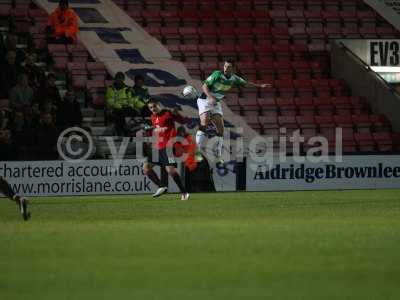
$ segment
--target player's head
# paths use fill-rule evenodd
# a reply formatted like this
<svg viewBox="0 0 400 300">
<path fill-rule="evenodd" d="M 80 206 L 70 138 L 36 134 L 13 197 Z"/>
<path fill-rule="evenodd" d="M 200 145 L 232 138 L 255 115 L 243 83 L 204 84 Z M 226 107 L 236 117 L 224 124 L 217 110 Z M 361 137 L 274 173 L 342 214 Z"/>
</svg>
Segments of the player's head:
<svg viewBox="0 0 400 300">
<path fill-rule="evenodd" d="M 233 73 L 234 64 L 233 60 L 229 59 L 226 59 L 224 63 L 223 70 L 225 76 L 230 77 Z"/>
<path fill-rule="evenodd" d="M 115 87 L 119 88 L 118 89 L 123 87 L 124 86 L 125 76 L 123 72 L 117 72 L 114 77 L 114 83 Z"/>
<path fill-rule="evenodd" d="M 161 107 L 159 101 L 158 101 L 154 99 L 150 99 L 147 104 L 148 107 L 150 111 L 154 114 L 156 114 L 160 112 L 161 111 Z"/>
<path fill-rule="evenodd" d="M 134 79 L 135 85 L 136 86 L 140 87 L 144 86 L 145 81 L 143 76 L 141 75 L 136 75 Z"/>
</svg>

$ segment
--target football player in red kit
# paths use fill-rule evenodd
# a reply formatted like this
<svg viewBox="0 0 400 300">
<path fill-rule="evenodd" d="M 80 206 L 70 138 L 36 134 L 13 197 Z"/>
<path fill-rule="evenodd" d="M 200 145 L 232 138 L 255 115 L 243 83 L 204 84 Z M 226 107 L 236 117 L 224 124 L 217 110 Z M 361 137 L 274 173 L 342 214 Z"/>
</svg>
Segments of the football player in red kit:
<svg viewBox="0 0 400 300">
<path fill-rule="evenodd" d="M 177 135 L 177 131 L 175 127 L 175 122 L 183 124 L 188 122 L 188 118 L 182 116 L 176 112 L 164 109 L 161 108 L 160 103 L 156 100 L 150 99 L 147 104 L 151 114 L 151 120 L 155 141 L 152 148 L 158 151 L 158 159 L 157 159 L 148 153 L 148 161 L 144 163 L 143 168 L 144 172 L 154 184 L 155 184 L 159 187 L 153 197 L 158 197 L 167 192 L 167 186 L 163 184 L 158 176 L 153 169 L 153 165 L 158 165 L 165 168 L 167 172 L 174 180 L 181 192 L 181 200 L 189 200 L 189 195 L 177 171 L 176 167 L 177 165 L 173 153 L 173 140 Z"/>
</svg>

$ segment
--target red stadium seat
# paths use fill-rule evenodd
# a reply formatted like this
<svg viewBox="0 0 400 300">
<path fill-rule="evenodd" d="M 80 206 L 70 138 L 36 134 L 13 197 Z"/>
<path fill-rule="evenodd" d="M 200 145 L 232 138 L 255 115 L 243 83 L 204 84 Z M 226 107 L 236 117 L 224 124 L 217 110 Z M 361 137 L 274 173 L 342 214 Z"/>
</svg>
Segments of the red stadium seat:
<svg viewBox="0 0 400 300">
<path fill-rule="evenodd" d="M 274 116 L 260 116 L 258 119 L 263 128 L 263 134 L 265 135 L 273 138 L 276 139 L 279 137 L 280 132 L 279 127 L 280 129 L 280 126 L 278 122 L 278 117 Z"/>
<path fill-rule="evenodd" d="M 185 60 L 185 61 L 190 62 L 200 62 L 201 60 L 201 59 L 198 47 L 197 45 L 181 45 L 180 48 L 181 53 L 182 53 Z"/>
<path fill-rule="evenodd" d="M 378 132 L 372 134 L 375 142 L 379 151 L 382 152 L 392 152 L 394 148 L 393 138 L 391 133 L 389 132 Z"/>
<path fill-rule="evenodd" d="M 280 98 L 276 98 L 276 103 L 282 116 L 296 116 L 297 114 L 297 108 L 293 99 L 294 98 L 288 97 L 278 97 Z"/>
<path fill-rule="evenodd" d="M 234 27 L 236 22 L 235 17 L 232 11 L 230 10 L 225 10 L 221 11 L 217 11 L 216 13 L 216 17 L 218 25 L 219 26 L 230 27 Z M 224 9 L 226 9 L 225 7 Z"/>
<path fill-rule="evenodd" d="M 162 11 L 161 10 L 160 15 L 162 19 L 162 23 L 164 26 L 175 27 L 179 27 L 181 23 L 181 20 L 179 12 L 175 10 L 169 10 L 167 11 Z M 197 26 L 197 24 L 192 24 L 193 27 Z M 185 24 L 186 27 L 191 27 L 189 26 Z"/>
<path fill-rule="evenodd" d="M 179 15 L 183 26 L 188 27 L 196 27 L 199 25 L 200 21 L 200 17 L 197 10 L 184 10 L 179 12 Z"/>
<path fill-rule="evenodd" d="M 371 132 L 372 123 L 368 114 L 362 114 L 360 115 L 352 115 L 352 120 L 354 125 L 359 133 L 367 133 Z"/>
<path fill-rule="evenodd" d="M 358 146 L 360 152 L 373 152 L 376 150 L 375 143 L 375 142 L 371 133 L 355 133 L 354 136 L 354 138 Z"/>
<path fill-rule="evenodd" d="M 318 115 L 323 116 L 332 116 L 334 112 L 334 107 L 331 101 L 331 98 L 329 97 L 317 97 L 313 99 Z"/>
<path fill-rule="evenodd" d="M 306 27 L 306 20 L 304 15 L 303 10 L 288 10 L 286 13 L 290 21 L 291 26 L 294 27 Z"/>
<path fill-rule="evenodd" d="M 238 10 L 234 12 L 234 16 L 236 21 L 236 25 L 238 28 L 239 30 L 242 26 L 244 28 L 248 27 L 252 27 L 253 23 L 253 18 L 251 9 L 250 11 L 248 6 L 247 8 L 246 6 L 246 10 Z"/>
<path fill-rule="evenodd" d="M 317 126 L 313 115 L 309 114 L 311 115 L 296 116 L 296 121 L 298 125 L 298 126 L 301 130 L 302 135 L 315 136 L 317 133 Z"/>
<path fill-rule="evenodd" d="M 334 136 L 335 134 L 335 128 L 336 128 L 333 117 L 332 115 L 323 115 L 325 116 L 320 115 L 315 117 L 315 120 L 318 125 L 320 133 L 325 136 Z"/>
<path fill-rule="evenodd" d="M 269 15 L 272 21 L 274 27 L 281 27 L 286 28 L 290 27 L 288 25 L 289 21 L 287 16 L 286 14 L 286 10 L 280 9 L 269 10 Z"/>
<path fill-rule="evenodd" d="M 312 97 L 302 96 L 300 97 L 298 97 L 294 98 L 295 104 L 300 115 L 303 116 L 310 116 L 310 115 L 314 116 L 315 114 L 315 110 L 314 103 Z"/>
<path fill-rule="evenodd" d="M 276 102 L 274 98 L 258 98 L 257 101 L 261 109 L 261 112 L 263 116 L 268 116 L 277 117 L 279 113 L 279 110 L 277 106 Z"/>
<path fill-rule="evenodd" d="M 308 28 L 323 28 L 323 17 L 321 11 L 315 10 L 308 10 L 303 12 L 307 22 Z"/>
<path fill-rule="evenodd" d="M 275 80 L 274 85 L 275 87 L 278 91 L 280 97 L 284 97 L 286 98 L 295 96 L 295 89 L 292 80 Z"/>
<path fill-rule="evenodd" d="M 218 36 L 219 40 L 219 43 L 222 45 L 232 45 L 236 44 L 236 38 L 234 29 L 231 27 L 222 27 L 217 29 Z"/>
<path fill-rule="evenodd" d="M 201 43 L 205 45 L 213 45 L 217 44 L 218 40 L 218 36 L 216 28 L 213 26 L 214 27 L 207 26 L 209 27 L 203 26 L 198 29 L 198 31 L 201 39 Z"/>
<path fill-rule="evenodd" d="M 341 26 L 341 17 L 340 12 L 335 10 L 336 11 L 323 11 L 322 14 L 323 18 L 327 28 L 340 28 Z"/>
</svg>

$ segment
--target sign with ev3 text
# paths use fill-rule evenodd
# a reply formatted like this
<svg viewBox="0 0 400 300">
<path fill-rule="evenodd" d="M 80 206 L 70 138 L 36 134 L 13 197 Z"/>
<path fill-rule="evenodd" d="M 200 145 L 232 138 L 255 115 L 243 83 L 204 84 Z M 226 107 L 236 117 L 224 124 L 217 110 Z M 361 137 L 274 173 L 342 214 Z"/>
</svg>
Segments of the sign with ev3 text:
<svg viewBox="0 0 400 300">
<path fill-rule="evenodd" d="M 400 40 L 367 40 L 368 65 L 374 67 L 400 67 Z"/>
</svg>

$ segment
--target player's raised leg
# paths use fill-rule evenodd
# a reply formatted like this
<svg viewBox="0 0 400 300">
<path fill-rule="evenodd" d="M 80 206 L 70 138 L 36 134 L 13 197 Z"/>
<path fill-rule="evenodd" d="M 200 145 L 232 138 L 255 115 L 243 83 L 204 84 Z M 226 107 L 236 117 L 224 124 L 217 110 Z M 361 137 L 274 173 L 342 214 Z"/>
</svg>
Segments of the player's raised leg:
<svg viewBox="0 0 400 300">
<path fill-rule="evenodd" d="M 27 200 L 26 198 L 19 195 L 15 194 L 10 185 L 4 178 L 0 177 L 0 192 L 10 199 L 10 200 L 14 201 L 18 204 L 20 212 L 24 220 L 26 220 L 30 219 L 31 215 L 29 211 L 28 210 L 28 205 Z"/>
<path fill-rule="evenodd" d="M 184 201 L 189 199 L 189 194 L 186 189 L 181 179 L 180 175 L 179 175 L 175 166 L 170 165 L 165 167 L 168 174 L 171 176 L 178 187 L 181 193 L 181 200 Z"/>
<path fill-rule="evenodd" d="M 206 130 L 208 125 L 211 119 L 210 116 L 209 112 L 205 112 L 200 115 L 200 124 L 198 129 L 196 133 L 196 139 L 197 149 L 196 160 L 200 161 L 201 159 L 202 161 L 202 153 L 205 153 L 205 148 L 204 150 L 206 139 L 207 141 Z"/>
<path fill-rule="evenodd" d="M 223 118 L 221 114 L 213 114 L 211 118 L 216 128 L 217 132 L 217 137 L 218 141 L 217 146 L 217 151 L 216 156 L 218 164 L 219 163 L 224 163 L 224 161 L 222 157 L 223 146 L 224 140 L 223 141 L 224 129 L 224 122 Z"/>
<path fill-rule="evenodd" d="M 158 186 L 158 188 L 156 192 L 153 195 L 154 198 L 159 197 L 165 193 L 167 192 L 167 188 L 162 182 L 158 176 L 153 169 L 153 165 L 151 163 L 145 162 L 143 165 L 143 171 L 144 173 L 154 184 Z"/>
</svg>

